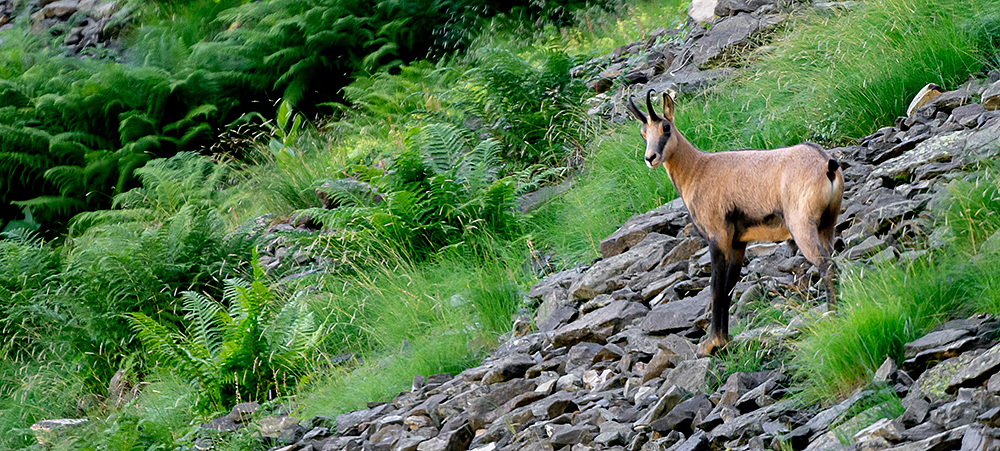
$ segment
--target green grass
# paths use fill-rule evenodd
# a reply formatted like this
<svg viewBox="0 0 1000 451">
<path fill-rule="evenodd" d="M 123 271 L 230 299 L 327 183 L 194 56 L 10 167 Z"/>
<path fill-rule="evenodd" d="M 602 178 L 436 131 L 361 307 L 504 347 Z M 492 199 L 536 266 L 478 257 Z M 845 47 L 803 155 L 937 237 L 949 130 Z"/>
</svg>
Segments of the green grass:
<svg viewBox="0 0 1000 451">
<path fill-rule="evenodd" d="M 791 32 L 778 38 L 764 51 L 758 51 L 750 60 L 754 62 L 706 94 L 678 102 L 677 125 L 695 145 L 705 150 L 740 148 L 772 148 L 811 140 L 826 143 L 842 143 L 868 134 L 878 128 L 892 123 L 896 116 L 902 115 L 910 99 L 924 84 L 933 82 L 948 88 L 955 88 L 971 73 L 981 69 L 995 49 L 997 3 L 983 0 L 956 2 L 941 0 L 869 0 L 849 12 L 833 15 L 808 14 L 792 16 Z"/>
<path fill-rule="evenodd" d="M 594 138 L 591 142 L 585 170 L 573 180 L 573 186 L 567 193 L 536 212 L 530 220 L 536 244 L 551 250 L 560 258 L 571 264 L 587 262 L 600 255 L 598 249 L 599 242 L 612 233 L 625 221 L 633 215 L 649 211 L 677 197 L 664 170 L 647 168 L 642 159 L 645 146 L 635 124 L 627 124 L 613 129 Z"/>
<path fill-rule="evenodd" d="M 938 213 L 940 225 L 949 229 L 951 238 L 946 244 L 908 265 L 888 264 L 873 268 L 854 266 L 847 268 L 841 284 L 842 296 L 837 317 L 819 322 L 808 330 L 798 346 L 796 359 L 807 382 L 807 393 L 820 399 L 831 400 L 839 398 L 868 383 L 877 368 L 887 357 L 902 362 L 902 345 L 919 337 L 941 322 L 976 312 L 998 313 L 1000 277 L 1000 248 L 994 247 L 996 237 L 989 239 L 1000 227 L 1000 195 L 1000 178 L 991 166 L 975 181 L 954 181 L 948 187 L 949 199 Z"/>
<path fill-rule="evenodd" d="M 360 365 L 320 372 L 293 399 L 304 408 L 304 416 L 338 413 L 364 407 L 367 401 L 386 401 L 408 388 L 415 374 L 457 373 L 478 363 L 482 356 L 496 344 L 495 337 L 511 330 L 511 316 L 520 304 L 522 290 L 536 279 L 513 268 L 519 268 L 526 252 L 515 249 L 497 253 L 498 245 L 486 247 L 483 255 L 454 252 L 444 254 L 434 262 L 415 265 L 390 254 L 382 264 L 355 277 L 328 279 L 324 295 L 312 300 L 314 308 L 329 315 L 327 319 L 332 325 L 328 353 L 350 352 L 362 360 Z"/>
</svg>

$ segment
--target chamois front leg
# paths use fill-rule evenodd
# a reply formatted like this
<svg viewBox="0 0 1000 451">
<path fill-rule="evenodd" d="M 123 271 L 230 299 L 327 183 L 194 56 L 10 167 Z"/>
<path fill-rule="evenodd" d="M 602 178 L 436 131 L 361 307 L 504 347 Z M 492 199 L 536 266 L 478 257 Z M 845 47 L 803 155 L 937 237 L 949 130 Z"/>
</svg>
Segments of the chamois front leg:
<svg viewBox="0 0 1000 451">
<path fill-rule="evenodd" d="M 728 327 L 728 320 L 730 301 L 730 294 L 726 291 L 728 275 L 730 268 L 728 254 L 714 241 L 710 241 L 709 250 L 711 261 L 711 276 L 710 287 L 712 300 L 711 305 L 711 321 L 709 335 L 698 347 L 698 355 L 702 357 L 714 354 L 719 349 L 723 348 L 729 342 Z"/>
<path fill-rule="evenodd" d="M 726 299 L 731 301 L 734 288 L 741 278 L 741 272 L 744 261 L 747 243 L 743 242 L 737 242 L 732 244 L 732 249 L 727 266 L 725 294 Z M 729 324 L 729 315 L 727 309 L 723 326 L 728 338 Z"/>
</svg>

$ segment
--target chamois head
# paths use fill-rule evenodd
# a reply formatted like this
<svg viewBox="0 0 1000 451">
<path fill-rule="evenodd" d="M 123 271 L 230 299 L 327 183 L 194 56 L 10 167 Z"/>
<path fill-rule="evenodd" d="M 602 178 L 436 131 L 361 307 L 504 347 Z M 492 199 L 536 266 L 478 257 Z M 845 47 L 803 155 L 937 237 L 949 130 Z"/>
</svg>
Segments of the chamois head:
<svg viewBox="0 0 1000 451">
<path fill-rule="evenodd" d="M 647 93 L 646 103 L 649 114 L 648 118 L 635 106 L 631 95 L 627 106 L 628 111 L 640 122 L 640 132 L 647 144 L 644 159 L 648 167 L 652 168 L 662 165 L 665 161 L 665 155 L 676 142 L 673 123 L 674 119 L 674 105 L 672 97 L 666 92 L 662 93 L 663 101 L 663 117 L 659 116 L 653 108 L 651 97 L 654 91 L 650 89 Z"/>
</svg>

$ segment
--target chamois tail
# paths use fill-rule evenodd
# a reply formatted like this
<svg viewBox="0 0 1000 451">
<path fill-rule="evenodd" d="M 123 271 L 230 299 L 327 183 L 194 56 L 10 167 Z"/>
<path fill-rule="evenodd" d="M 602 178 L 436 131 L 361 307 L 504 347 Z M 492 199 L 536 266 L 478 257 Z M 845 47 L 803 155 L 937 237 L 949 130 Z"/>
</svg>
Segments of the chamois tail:
<svg viewBox="0 0 1000 451">
<path fill-rule="evenodd" d="M 840 167 L 839 163 L 835 159 L 831 158 L 828 162 L 828 169 L 827 176 L 833 183 L 836 179 L 836 172 Z"/>
</svg>

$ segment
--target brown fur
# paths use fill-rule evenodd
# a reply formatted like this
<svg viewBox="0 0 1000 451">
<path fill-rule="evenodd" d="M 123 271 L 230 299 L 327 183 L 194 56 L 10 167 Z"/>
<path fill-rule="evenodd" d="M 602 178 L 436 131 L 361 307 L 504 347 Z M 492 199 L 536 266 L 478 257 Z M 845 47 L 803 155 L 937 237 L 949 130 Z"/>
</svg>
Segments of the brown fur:
<svg viewBox="0 0 1000 451">
<path fill-rule="evenodd" d="M 753 241 L 780 241 L 793 238 L 807 260 L 818 266 L 825 282 L 828 302 L 835 306 L 835 286 L 836 268 L 831 258 L 836 225 L 843 194 L 843 176 L 838 164 L 820 147 L 810 143 L 772 150 L 749 150 L 714 153 L 700 152 L 673 125 L 674 104 L 670 95 L 663 93 L 663 117 L 654 113 L 649 94 L 647 100 L 648 118 L 629 100 L 629 110 L 641 123 L 640 132 L 647 143 L 645 158 L 648 167 L 663 166 L 689 211 L 696 228 L 709 243 L 712 260 L 712 323 L 709 337 L 698 347 L 701 355 L 709 355 L 728 342 L 728 314 L 732 290 L 739 277 L 747 243 Z"/>
</svg>

